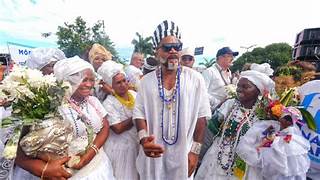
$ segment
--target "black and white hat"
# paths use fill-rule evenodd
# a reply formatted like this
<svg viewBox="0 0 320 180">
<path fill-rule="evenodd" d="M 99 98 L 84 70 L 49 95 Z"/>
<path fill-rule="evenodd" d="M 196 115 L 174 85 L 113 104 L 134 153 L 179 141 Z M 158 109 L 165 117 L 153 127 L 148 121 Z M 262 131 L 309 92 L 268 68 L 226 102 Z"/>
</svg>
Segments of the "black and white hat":
<svg viewBox="0 0 320 180">
<path fill-rule="evenodd" d="M 159 44 L 161 40 L 165 37 L 170 36 L 174 36 L 179 39 L 181 39 L 181 34 L 179 28 L 175 23 L 171 21 L 166 20 L 159 24 L 153 34 L 152 39 L 154 48 L 156 48 Z"/>
</svg>

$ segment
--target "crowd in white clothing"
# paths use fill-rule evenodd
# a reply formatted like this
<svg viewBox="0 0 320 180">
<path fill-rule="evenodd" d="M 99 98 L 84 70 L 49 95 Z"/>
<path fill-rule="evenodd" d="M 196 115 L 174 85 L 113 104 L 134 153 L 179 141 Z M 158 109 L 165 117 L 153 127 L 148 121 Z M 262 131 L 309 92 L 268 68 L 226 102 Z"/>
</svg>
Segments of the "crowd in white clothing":
<svg viewBox="0 0 320 180">
<path fill-rule="evenodd" d="M 302 135 L 297 124 L 303 119 L 293 106 L 284 108 L 278 119 L 259 119 L 257 112 L 261 97 L 274 92 L 275 82 L 269 77 L 274 72 L 268 64 L 253 64 L 250 69 L 232 77 L 230 69 L 234 57 L 239 54 L 228 47 L 221 48 L 216 55 L 217 62 L 201 74 L 189 67 L 194 63 L 194 55 L 186 48 L 181 55 L 182 47 L 180 30 L 174 22 L 164 20 L 156 29 L 152 40 L 155 51 L 155 60 L 160 64 L 143 64 L 143 54 L 134 52 L 130 64 L 125 66 L 112 60 L 112 54 L 104 47 L 95 43 L 89 52 L 87 61 L 77 56 L 66 59 L 63 52 L 54 48 L 37 48 L 33 50 L 27 64 L 29 68 L 41 70 L 43 74 L 53 74 L 59 80 L 67 81 L 71 86 L 71 93 L 67 98 L 68 104 L 59 108 L 59 113 L 72 127 L 73 140 L 69 145 L 80 149 L 70 157 L 62 157 L 55 159 L 45 159 L 39 156 L 29 158 L 19 146 L 13 166 L 6 169 L 0 167 L 4 179 L 62 179 L 131 180 L 198 179 L 217 180 L 236 179 L 263 180 L 268 179 L 277 180 L 288 179 L 292 180 L 305 179 L 310 165 L 308 154 L 311 145 Z M 198 167 L 199 157 L 205 135 L 210 136 L 211 144 Z M 9 137 L 10 129 L 0 129 L 1 139 L 0 149 L 2 152 Z M 204 133 L 209 122 L 217 123 L 217 133 L 208 135 Z M 0 113 L 0 119 L 10 116 L 12 109 L 2 106 Z M 236 86 L 236 97 L 230 97 L 226 88 L 230 83 Z M 213 113 L 221 114 L 218 119 L 210 119 Z M 142 68 L 147 68 L 149 74 L 143 73 Z M 46 143 L 51 143 L 54 139 L 48 140 L 44 138 Z M 2 156 L 0 163 L 5 162 Z M 187 56 L 180 59 L 180 55 Z"/>
</svg>

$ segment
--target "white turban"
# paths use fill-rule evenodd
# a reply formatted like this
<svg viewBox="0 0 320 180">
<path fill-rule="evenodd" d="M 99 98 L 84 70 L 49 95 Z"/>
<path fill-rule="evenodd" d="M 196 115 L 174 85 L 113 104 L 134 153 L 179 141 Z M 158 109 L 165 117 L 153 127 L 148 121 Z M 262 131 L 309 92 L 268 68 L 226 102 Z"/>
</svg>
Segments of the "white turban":
<svg viewBox="0 0 320 180">
<path fill-rule="evenodd" d="M 86 61 L 82 59 L 77 56 L 73 56 L 75 57 L 64 59 L 62 60 L 57 62 L 54 66 L 54 74 L 58 80 L 65 80 L 69 82 L 71 84 L 72 88 L 72 93 L 76 90 L 82 81 L 83 81 L 84 76 L 85 75 L 81 72 L 87 69 L 89 69 L 93 71 L 94 72 L 92 65 Z"/>
<path fill-rule="evenodd" d="M 26 62 L 28 67 L 32 69 L 36 69 L 40 70 L 47 65 L 52 62 L 58 61 L 66 58 L 64 53 L 60 50 L 56 48 L 36 48 L 32 50 L 27 61 Z"/>
<path fill-rule="evenodd" d="M 249 70 L 241 72 L 240 77 L 241 78 L 245 78 L 249 80 L 251 82 L 259 89 L 260 93 L 260 94 L 264 94 L 265 92 L 269 92 L 268 93 L 272 91 L 273 88 L 274 90 L 275 85 L 274 81 L 267 75 L 258 71 L 252 70 Z"/>
<path fill-rule="evenodd" d="M 252 63 L 250 67 L 251 71 L 252 70 L 258 71 L 265 74 L 269 76 L 272 76 L 274 71 L 271 67 L 270 64 L 266 63 L 260 64 Z"/>
<path fill-rule="evenodd" d="M 125 72 L 123 70 L 123 65 L 110 60 L 111 61 L 106 61 L 101 65 L 97 71 L 97 73 L 101 76 L 103 81 L 110 85 L 112 85 L 112 81 L 113 77 L 120 73 L 124 74 L 125 76 Z"/>
</svg>

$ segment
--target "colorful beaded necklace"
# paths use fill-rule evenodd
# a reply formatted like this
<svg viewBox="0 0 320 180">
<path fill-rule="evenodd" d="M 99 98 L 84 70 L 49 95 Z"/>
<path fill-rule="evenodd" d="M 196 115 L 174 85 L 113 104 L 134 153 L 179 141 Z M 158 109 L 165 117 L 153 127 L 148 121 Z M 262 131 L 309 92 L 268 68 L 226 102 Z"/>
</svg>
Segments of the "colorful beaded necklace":
<svg viewBox="0 0 320 180">
<path fill-rule="evenodd" d="M 220 167 L 224 170 L 227 175 L 232 175 L 233 173 L 233 168 L 235 156 L 235 149 L 238 143 L 240 137 L 244 135 L 246 132 L 251 126 L 253 122 L 254 115 L 255 115 L 254 111 L 256 108 L 256 104 L 254 105 L 252 109 L 247 109 L 243 108 L 238 100 L 236 100 L 231 109 L 232 109 L 224 124 L 221 139 L 219 143 L 218 156 L 217 160 Z M 227 158 L 226 162 L 222 162 L 225 157 Z M 241 116 L 238 116 L 239 111 L 241 112 Z"/>
<path fill-rule="evenodd" d="M 159 95 L 162 102 L 161 121 L 162 138 L 165 143 L 169 145 L 173 145 L 177 142 L 178 138 L 179 129 L 180 111 L 179 112 L 180 106 L 180 80 L 181 68 L 179 65 L 176 73 L 175 84 L 175 86 L 171 95 L 167 97 L 165 94 L 165 91 L 163 85 L 163 77 L 161 67 L 158 68 L 157 73 L 158 85 Z M 164 114 L 165 104 L 168 109 L 169 115 L 169 119 L 167 124 L 164 123 Z M 165 127 L 163 126 L 167 126 L 167 133 L 165 133 Z M 176 131 L 174 132 L 171 131 Z"/>
</svg>

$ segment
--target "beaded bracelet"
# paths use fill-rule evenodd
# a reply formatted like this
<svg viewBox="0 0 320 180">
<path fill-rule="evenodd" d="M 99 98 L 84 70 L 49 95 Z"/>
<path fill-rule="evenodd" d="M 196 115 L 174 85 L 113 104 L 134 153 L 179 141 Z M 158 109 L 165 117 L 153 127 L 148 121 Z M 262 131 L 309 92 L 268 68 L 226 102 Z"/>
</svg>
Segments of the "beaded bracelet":
<svg viewBox="0 0 320 180">
<path fill-rule="evenodd" d="M 95 154 L 98 154 L 99 151 L 96 145 L 94 144 L 93 143 L 90 147 L 95 151 Z"/>
<path fill-rule="evenodd" d="M 48 163 L 50 162 L 47 162 L 42 171 L 40 179 L 43 180 L 44 174 L 48 166 Z"/>
</svg>

